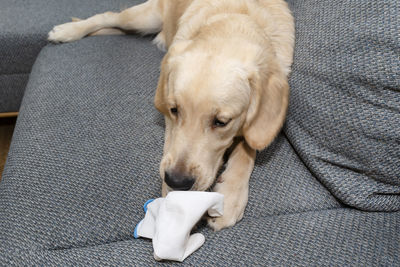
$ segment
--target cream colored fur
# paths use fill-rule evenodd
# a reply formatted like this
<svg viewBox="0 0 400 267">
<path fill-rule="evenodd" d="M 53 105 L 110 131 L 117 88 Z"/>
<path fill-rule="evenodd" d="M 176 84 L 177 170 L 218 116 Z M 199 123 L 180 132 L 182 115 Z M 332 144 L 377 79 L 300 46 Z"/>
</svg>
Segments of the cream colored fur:
<svg viewBox="0 0 400 267">
<path fill-rule="evenodd" d="M 196 178 L 193 190 L 206 190 L 214 184 L 217 173 L 223 162 L 223 155 L 229 147 L 234 146 L 225 170 L 215 184 L 213 190 L 225 194 L 224 216 L 208 220 L 209 225 L 216 230 L 231 226 L 242 218 L 248 199 L 248 186 L 257 150 L 262 150 L 270 144 L 279 132 L 284 121 L 288 104 L 289 88 L 287 79 L 292 61 L 294 41 L 294 22 L 286 3 L 282 0 L 150 0 L 142 4 L 132 7 L 119 13 L 107 12 L 82 20 L 76 19 L 72 22 L 56 26 L 49 34 L 49 40 L 56 42 L 67 42 L 77 40 L 87 35 L 122 34 L 124 30 L 134 30 L 144 33 L 158 33 L 154 43 L 168 51 L 162 62 L 161 73 L 155 97 L 155 107 L 164 114 L 166 123 L 164 153 L 160 166 L 160 173 L 162 180 L 166 171 L 174 170 Z M 170 189 L 164 181 L 162 192 L 164 196 Z M 241 138 L 238 144 L 233 144 L 236 138 Z M 227 125 L 216 125 L 216 120 Z M 177 113 L 170 112 L 176 107 Z"/>
</svg>

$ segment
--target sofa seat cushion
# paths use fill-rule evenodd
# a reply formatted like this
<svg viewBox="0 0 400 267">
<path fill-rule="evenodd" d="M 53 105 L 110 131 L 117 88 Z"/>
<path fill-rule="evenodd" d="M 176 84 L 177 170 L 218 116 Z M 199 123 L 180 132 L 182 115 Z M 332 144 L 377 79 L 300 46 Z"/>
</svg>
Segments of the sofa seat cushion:
<svg viewBox="0 0 400 267">
<path fill-rule="evenodd" d="M 137 36 L 88 37 L 79 42 L 57 45 L 48 45 L 41 52 L 34 66 L 22 105 L 1 186 L 1 207 L 7 207 L 1 215 L 10 223 L 0 228 L 15 246 L 22 246 L 40 250 L 64 249 L 96 245 L 123 240 L 129 240 L 134 226 L 143 216 L 141 207 L 146 200 L 160 196 L 161 182 L 158 171 L 163 149 L 164 126 L 163 117 L 152 104 L 159 73 L 159 65 L 163 55 L 148 39 Z M 284 136 L 280 135 L 269 149 L 259 153 L 251 181 L 249 203 L 245 217 L 252 218 L 297 212 L 337 208 L 341 205 L 307 170 Z"/>
<path fill-rule="evenodd" d="M 70 21 L 71 17 L 78 17 L 85 18 L 94 14 L 111 10 L 117 11 L 124 8 L 132 6 L 143 1 L 139 0 L 119 0 L 115 1 L 99 0 L 87 0 L 83 1 L 75 0 L 61 0 L 56 1 L 38 0 L 33 1 L 17 0 L 4 0 L 0 2 L 0 113 L 5 112 L 18 111 L 31 68 L 41 48 L 47 44 L 47 34 L 55 25 Z"/>
<path fill-rule="evenodd" d="M 213 232 L 207 228 L 201 227 L 197 230 L 206 236 L 206 243 L 182 263 L 161 262 L 156 263 L 153 257 L 152 241 L 143 239 L 123 239 L 95 245 L 70 248 L 58 248 L 47 250 L 32 249 L 27 247 L 6 247 L 0 255 L 2 262 L 10 266 L 24 266 L 28 265 L 43 266 L 195 266 L 293 266 L 297 267 L 320 266 L 398 266 L 400 262 L 399 252 L 400 245 L 400 212 L 384 213 L 379 212 L 373 213 L 347 209 L 327 210 L 262 217 L 256 219 L 245 217 L 242 222 L 234 227 L 218 232 Z"/>
</svg>

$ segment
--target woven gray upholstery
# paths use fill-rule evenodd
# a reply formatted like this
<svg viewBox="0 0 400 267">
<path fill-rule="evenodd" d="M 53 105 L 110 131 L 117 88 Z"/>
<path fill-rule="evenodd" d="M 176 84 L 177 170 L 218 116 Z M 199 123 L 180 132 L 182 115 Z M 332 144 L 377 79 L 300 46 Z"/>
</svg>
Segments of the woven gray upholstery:
<svg viewBox="0 0 400 267">
<path fill-rule="evenodd" d="M 388 41 L 394 25 L 369 26 L 369 31 L 346 32 L 365 23 L 364 18 L 377 22 L 393 0 L 362 5 L 356 1 L 290 1 L 296 20 L 297 33 L 296 56 L 290 81 L 292 89 L 291 106 L 284 130 L 267 150 L 259 153 L 250 183 L 249 203 L 243 220 L 232 228 L 215 233 L 202 224 L 198 230 L 206 235 L 206 243 L 180 266 L 400 266 L 400 212 L 368 212 L 357 209 L 397 210 L 395 194 L 372 194 L 386 188 L 394 191 L 399 189 L 396 173 L 396 142 L 389 137 L 396 137 L 398 124 L 378 123 L 372 115 L 387 115 L 392 123 L 398 118 L 394 111 L 399 106 L 394 56 L 390 51 L 397 48 L 387 42 L 358 42 L 379 31 Z M 49 45 L 42 50 L 34 66 L 20 112 L 6 168 L 0 186 L 0 262 L 6 265 L 101 266 L 153 266 L 151 241 L 132 238 L 133 228 L 143 216 L 142 204 L 148 199 L 159 196 L 161 183 L 158 177 L 158 165 L 161 158 L 164 126 L 162 117 L 152 105 L 162 54 L 150 43 L 150 39 L 133 36 L 88 37 L 78 42 L 60 45 Z M 380 176 L 356 171 L 354 161 L 379 172 Z M 366 43 L 379 44 L 379 53 L 375 50 L 364 51 Z M 391 92 L 394 96 L 385 102 L 378 100 Z M 363 97 L 373 93 L 378 97 L 365 101 Z M 354 60 L 357 64 L 343 65 L 345 61 Z M 365 127 L 372 121 L 376 125 L 373 129 Z M 393 108 L 375 110 L 390 104 Z M 382 73 L 373 70 L 382 65 Z M 380 147 L 374 141 L 381 137 Z M 343 96 L 353 97 L 353 103 Z M 351 48 L 343 51 L 344 44 Z M 366 105 L 375 101 L 381 104 Z M 374 61 L 366 62 L 373 55 Z"/>
<path fill-rule="evenodd" d="M 370 213 L 344 209 L 340 209 L 257 218 L 246 218 L 234 228 L 215 233 L 207 229 L 202 229 L 201 232 L 206 235 L 206 242 L 200 249 L 185 260 L 184 264 L 156 263 L 152 257 L 152 249 L 151 242 L 147 240 L 130 240 L 106 243 L 96 246 L 90 246 L 79 248 L 41 251 L 35 250 L 22 250 L 16 251 L 24 257 L 5 257 L 6 262 L 21 266 L 27 263 L 48 266 L 156 266 L 215 266 L 219 267 L 232 266 L 300 266 L 304 267 L 313 266 L 400 266 L 399 249 L 400 233 L 399 229 L 400 213 Z"/>
<path fill-rule="evenodd" d="M 126 36 L 88 38 L 78 42 L 61 45 L 49 45 L 42 51 L 35 64 L 23 103 L 1 188 L 1 199 L 12 204 L 5 212 L 10 219 L 15 212 L 25 214 L 23 219 L 9 220 L 8 224 L 0 227 L 0 231 L 14 234 L 10 247 L 19 243 L 39 250 L 74 248 L 131 239 L 131 233 L 136 223 L 143 217 L 142 206 L 147 199 L 159 196 L 161 187 L 158 171 L 163 145 L 163 119 L 153 106 L 153 97 L 159 73 L 159 65 L 162 55 L 147 39 Z M 250 203 L 245 216 L 256 218 L 269 215 L 339 207 L 338 203 L 304 167 L 285 138 L 281 135 L 269 150 L 259 153 L 251 184 Z M 18 155 L 24 155 L 23 168 Z M 40 210 L 40 223 L 36 217 Z M 33 226 L 35 231 L 26 231 Z"/>
<path fill-rule="evenodd" d="M 18 73 L 16 74 L 0 74 L 0 113 L 7 112 L 13 112 L 18 111 L 23 97 L 26 85 L 28 81 L 29 75 L 28 73 Z"/>
<path fill-rule="evenodd" d="M 400 211 L 400 37 L 400 6 L 398 1 L 358 1 L 322 1 L 291 1 L 296 19 L 296 38 L 297 44 L 291 82 L 292 89 L 289 114 L 285 131 L 296 151 L 313 174 L 339 199 L 346 204 L 363 210 L 378 211 Z"/>
<path fill-rule="evenodd" d="M 24 0 L 2 0 L 0 3 L 0 112 L 18 111 L 31 68 L 41 48 L 47 44 L 47 33 L 57 24 L 70 21 L 71 16 L 85 18 L 94 14 L 111 10 L 117 11 L 144 1 L 138 0 L 119 0 L 115 1 L 101 0 L 59 0 L 55 1 L 43 0 L 26 1 Z"/>
</svg>

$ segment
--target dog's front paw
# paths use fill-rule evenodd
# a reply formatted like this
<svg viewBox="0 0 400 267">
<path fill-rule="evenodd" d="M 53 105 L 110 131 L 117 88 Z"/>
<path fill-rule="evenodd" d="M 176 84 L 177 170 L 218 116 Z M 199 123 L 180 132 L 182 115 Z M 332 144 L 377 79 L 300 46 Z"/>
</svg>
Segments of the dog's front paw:
<svg viewBox="0 0 400 267">
<path fill-rule="evenodd" d="M 228 182 L 223 182 L 221 183 L 217 183 L 215 187 L 214 186 L 214 191 L 218 192 L 224 195 L 224 212 L 222 216 L 218 217 L 212 217 L 207 219 L 209 225 L 214 231 L 218 231 L 224 228 L 230 227 L 234 225 L 242 219 L 244 212 L 248 199 L 248 186 L 241 187 L 237 187 L 233 184 Z"/>
<path fill-rule="evenodd" d="M 74 21 L 76 22 L 71 22 L 63 24 L 56 26 L 49 32 L 48 36 L 48 40 L 54 42 L 71 42 L 83 38 L 86 34 L 83 27 L 82 26 L 80 21 Z"/>
<path fill-rule="evenodd" d="M 207 220 L 208 225 L 215 231 L 218 231 L 222 229 L 230 227 L 236 224 L 236 222 L 240 220 L 242 218 L 243 214 L 238 216 L 239 215 L 231 214 L 222 215 L 224 216 L 216 217 L 209 217 Z"/>
</svg>

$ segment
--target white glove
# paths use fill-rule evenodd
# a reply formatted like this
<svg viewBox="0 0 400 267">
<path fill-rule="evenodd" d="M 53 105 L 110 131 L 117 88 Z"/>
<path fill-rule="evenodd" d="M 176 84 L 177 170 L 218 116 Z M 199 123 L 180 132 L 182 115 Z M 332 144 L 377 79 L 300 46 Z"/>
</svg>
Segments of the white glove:
<svg viewBox="0 0 400 267">
<path fill-rule="evenodd" d="M 205 238 L 202 234 L 198 233 L 190 235 L 190 232 L 194 226 L 201 218 L 206 211 L 212 217 L 223 215 L 223 194 L 212 192 L 182 191 L 174 191 L 169 193 L 166 197 L 147 201 L 144 206 L 146 214 L 144 219 L 136 226 L 134 234 L 135 238 L 143 237 L 152 239 L 154 251 L 154 258 L 157 260 L 165 259 L 166 260 L 182 261 L 204 244 Z"/>
</svg>

